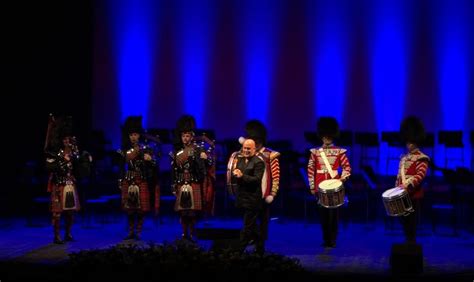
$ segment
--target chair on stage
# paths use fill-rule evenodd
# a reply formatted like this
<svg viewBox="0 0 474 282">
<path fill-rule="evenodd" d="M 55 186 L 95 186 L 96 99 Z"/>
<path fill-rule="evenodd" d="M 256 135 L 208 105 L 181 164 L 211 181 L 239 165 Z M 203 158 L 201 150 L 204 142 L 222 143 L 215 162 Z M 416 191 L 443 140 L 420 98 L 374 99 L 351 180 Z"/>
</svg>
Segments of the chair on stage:
<svg viewBox="0 0 474 282">
<path fill-rule="evenodd" d="M 457 212 L 459 204 L 458 177 L 459 173 L 452 169 L 441 169 L 446 186 L 439 186 L 447 188 L 444 190 L 437 189 L 431 191 L 433 199 L 431 205 L 431 216 L 432 230 L 433 234 L 437 234 L 437 228 L 440 222 L 440 219 L 444 213 L 449 217 L 452 230 L 452 233 L 455 237 L 458 233 L 457 222 Z"/>
</svg>

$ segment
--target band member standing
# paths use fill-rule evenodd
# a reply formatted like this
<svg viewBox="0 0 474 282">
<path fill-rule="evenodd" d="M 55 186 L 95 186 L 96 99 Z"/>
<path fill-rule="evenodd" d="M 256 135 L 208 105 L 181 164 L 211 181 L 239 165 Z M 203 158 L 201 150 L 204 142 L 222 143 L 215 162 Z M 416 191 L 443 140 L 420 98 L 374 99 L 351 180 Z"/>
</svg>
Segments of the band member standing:
<svg viewBox="0 0 474 282">
<path fill-rule="evenodd" d="M 51 114 L 49 123 L 45 146 L 46 158 L 46 166 L 49 173 L 48 190 L 51 194 L 50 210 L 52 213 L 52 221 L 54 236 L 54 244 L 61 244 L 65 241 L 74 241 L 73 237 L 71 233 L 74 212 L 79 211 L 80 207 L 79 195 L 77 189 L 77 180 L 80 171 L 87 171 L 93 158 L 86 152 L 80 153 L 77 145 L 77 141 L 72 132 L 72 117 L 66 117 L 55 119 Z M 60 236 L 60 219 L 62 214 L 65 218 L 66 230 L 63 242 Z"/>
<path fill-rule="evenodd" d="M 351 167 L 348 159 L 346 155 L 347 150 L 334 145 L 333 142 L 339 135 L 339 127 L 336 119 L 331 117 L 321 117 L 317 122 L 317 132 L 323 143 L 321 147 L 310 149 L 311 153 L 308 164 L 308 177 L 311 195 L 317 195 L 320 183 L 325 180 L 334 178 L 339 179 L 343 182 L 347 180 L 351 172 Z M 339 208 L 327 208 L 319 206 L 321 224 L 323 236 L 323 246 L 335 248 L 338 230 Z M 342 172 L 339 176 L 339 168 L 342 168 Z M 329 165 L 326 165 L 325 157 Z"/>
<path fill-rule="evenodd" d="M 172 154 L 172 172 L 173 192 L 176 196 L 175 209 L 180 214 L 180 221 L 182 228 L 182 238 L 187 240 L 194 241 L 195 229 L 195 225 L 199 216 L 203 208 L 203 182 L 206 176 L 206 164 L 207 156 L 203 149 L 194 143 L 195 119 L 191 116 L 185 115 L 178 120 L 176 130 L 175 130 L 177 141 L 175 145 L 175 149 Z"/>
<path fill-rule="evenodd" d="M 237 156 L 236 161 L 232 161 L 235 165 L 232 169 L 232 177 L 231 182 L 235 184 L 236 188 L 236 207 L 242 209 L 244 213 L 243 218 L 243 227 L 240 236 L 240 250 L 242 253 L 252 240 L 256 240 L 257 246 L 263 246 L 263 237 L 261 233 L 261 229 L 257 227 L 257 220 L 261 215 L 263 209 L 262 192 L 262 181 L 265 170 L 265 163 L 262 158 L 256 155 L 256 146 L 254 140 L 250 139 L 246 139 L 243 143 L 242 149 L 242 153 Z M 264 252 L 261 248 L 255 250 L 260 254 Z"/>
<path fill-rule="evenodd" d="M 402 121 L 400 128 L 400 134 L 403 141 L 406 145 L 408 153 L 402 156 L 399 165 L 398 173 L 396 181 L 396 187 L 401 187 L 407 190 L 413 205 L 414 212 L 410 213 L 409 215 L 400 217 L 401 222 L 403 226 L 405 238 L 407 242 L 415 243 L 416 241 L 417 212 L 420 207 L 420 201 L 423 197 L 424 193 L 421 184 L 426 175 L 430 159 L 429 157 L 420 151 L 419 147 L 425 139 L 425 132 L 423 124 L 418 118 L 411 116 Z"/>
<path fill-rule="evenodd" d="M 280 153 L 269 148 L 265 147 L 267 138 L 267 131 L 263 123 L 257 120 L 252 120 L 246 123 L 246 137 L 255 141 L 256 145 L 256 154 L 264 160 L 265 164 L 265 171 L 262 180 L 262 204 L 263 208 L 259 217 L 262 240 L 259 240 L 256 247 L 258 253 L 263 253 L 265 248 L 264 245 L 265 241 L 268 237 L 268 231 L 270 216 L 270 207 L 279 190 L 280 176 L 280 168 L 279 161 Z"/>
<path fill-rule="evenodd" d="M 151 147 L 140 142 L 140 138 L 143 133 L 142 120 L 142 116 L 131 116 L 126 119 L 122 129 L 122 150 L 119 151 L 124 162 L 124 171 L 119 182 L 121 190 L 122 202 L 122 209 L 127 212 L 128 218 L 128 234 L 125 238 L 125 240 L 135 239 L 140 241 L 144 220 L 145 214 L 151 210 L 149 181 L 156 180 L 157 167 L 155 155 Z M 160 201 L 155 201 L 155 204 Z"/>
</svg>

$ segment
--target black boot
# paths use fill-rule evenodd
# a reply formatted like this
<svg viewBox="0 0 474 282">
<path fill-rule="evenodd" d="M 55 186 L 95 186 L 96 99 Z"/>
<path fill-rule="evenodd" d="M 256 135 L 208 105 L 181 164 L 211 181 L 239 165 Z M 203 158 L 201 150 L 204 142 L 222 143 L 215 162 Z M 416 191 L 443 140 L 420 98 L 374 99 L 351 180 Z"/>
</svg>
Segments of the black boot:
<svg viewBox="0 0 474 282">
<path fill-rule="evenodd" d="M 74 241 L 73 237 L 71 233 L 72 226 L 73 222 L 73 215 L 71 214 L 67 214 L 65 219 L 66 221 L 66 233 L 64 238 L 64 242 L 65 241 L 69 242 Z"/>
<path fill-rule="evenodd" d="M 60 233 L 60 217 L 53 217 L 52 223 L 53 223 L 54 238 L 53 243 L 56 244 L 64 244 L 64 241 L 61 240 Z"/>
<path fill-rule="evenodd" d="M 144 222 L 144 214 L 140 213 L 137 216 L 137 225 L 135 237 L 136 240 L 141 240 L 141 235 Z"/>
<path fill-rule="evenodd" d="M 129 214 L 128 217 L 128 231 L 129 229 L 128 235 L 123 239 L 126 240 L 130 240 L 135 238 L 134 227 L 134 216 L 133 214 Z"/>
</svg>

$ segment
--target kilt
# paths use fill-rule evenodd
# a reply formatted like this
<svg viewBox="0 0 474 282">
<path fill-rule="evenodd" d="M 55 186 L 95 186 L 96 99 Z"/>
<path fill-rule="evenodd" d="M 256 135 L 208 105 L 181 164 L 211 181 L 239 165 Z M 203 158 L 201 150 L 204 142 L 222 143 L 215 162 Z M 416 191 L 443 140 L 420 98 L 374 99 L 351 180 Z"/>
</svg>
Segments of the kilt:
<svg viewBox="0 0 474 282">
<path fill-rule="evenodd" d="M 51 183 L 50 182 L 50 186 L 48 190 L 51 192 L 50 199 L 50 211 L 53 213 L 59 213 L 63 212 L 64 206 L 63 199 L 64 193 L 64 189 L 65 185 L 59 185 Z M 79 196 L 76 185 L 74 185 L 75 203 L 75 207 L 74 209 L 70 209 L 68 210 L 79 211 L 80 209 Z"/>
<path fill-rule="evenodd" d="M 202 205 L 203 198 L 202 192 L 203 193 L 202 185 L 197 183 L 192 183 L 191 185 L 192 189 L 193 201 L 193 206 L 192 210 L 198 210 L 202 210 L 203 204 Z M 175 211 L 187 210 L 191 210 L 192 209 L 183 209 L 179 204 L 181 200 L 181 194 L 178 192 L 175 204 Z M 178 191 L 179 191 L 180 190 L 182 185 L 178 186 Z"/>
<path fill-rule="evenodd" d="M 147 182 L 142 180 L 138 178 L 137 177 L 134 181 L 134 182 L 139 188 L 139 194 L 140 206 L 137 208 L 131 208 L 126 206 L 127 201 L 129 196 L 128 191 L 129 185 L 133 184 L 132 183 L 128 181 L 124 180 L 121 185 L 121 190 L 122 202 L 121 200 L 122 205 L 122 209 L 126 211 L 137 211 L 146 212 L 150 211 L 150 196 Z"/>
</svg>

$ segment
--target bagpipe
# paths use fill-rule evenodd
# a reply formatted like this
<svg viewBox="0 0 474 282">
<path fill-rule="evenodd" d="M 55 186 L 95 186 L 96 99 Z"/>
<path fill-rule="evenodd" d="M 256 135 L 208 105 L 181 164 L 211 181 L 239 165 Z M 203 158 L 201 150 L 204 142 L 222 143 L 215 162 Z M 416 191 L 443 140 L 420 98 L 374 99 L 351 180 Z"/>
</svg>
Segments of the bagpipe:
<svg viewBox="0 0 474 282">
<path fill-rule="evenodd" d="M 70 164 L 74 163 L 73 169 L 75 177 L 80 178 L 85 178 L 90 176 L 91 171 L 92 157 L 89 152 L 85 151 L 80 152 L 77 139 L 75 136 L 70 136 L 67 143 L 61 143 L 63 140 L 58 140 L 60 136 L 59 135 L 58 128 L 60 125 L 54 115 L 50 112 L 48 119 L 48 124 L 46 132 L 45 143 L 43 148 L 46 158 L 55 159 L 62 163 L 66 162 Z M 67 154 L 69 159 L 69 160 L 64 159 Z M 60 147 L 64 147 L 61 150 Z"/>
</svg>

